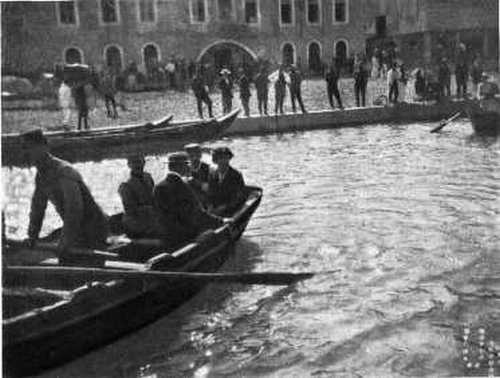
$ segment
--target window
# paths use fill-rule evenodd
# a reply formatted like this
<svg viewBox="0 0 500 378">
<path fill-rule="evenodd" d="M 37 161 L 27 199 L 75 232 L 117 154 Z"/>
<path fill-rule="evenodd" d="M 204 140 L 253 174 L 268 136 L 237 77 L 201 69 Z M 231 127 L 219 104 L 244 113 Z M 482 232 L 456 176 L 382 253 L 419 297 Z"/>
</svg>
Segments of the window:
<svg viewBox="0 0 500 378">
<path fill-rule="evenodd" d="M 112 45 L 105 48 L 105 60 L 106 64 L 110 69 L 113 73 L 118 74 L 121 72 L 122 66 L 122 52 L 121 50 L 118 46 Z"/>
<path fill-rule="evenodd" d="M 154 23 L 156 20 L 156 13 L 155 4 L 156 0 L 139 0 L 139 16 L 140 22 L 145 23 Z"/>
<path fill-rule="evenodd" d="M 70 47 L 65 50 L 64 59 L 65 62 L 69 64 L 79 63 L 83 63 L 82 53 L 81 52 L 78 48 Z"/>
<path fill-rule="evenodd" d="M 151 43 L 147 45 L 146 45 L 143 50 L 143 59 L 146 72 L 150 72 L 157 67 L 159 60 L 160 60 L 159 55 L 159 50 L 155 44 Z"/>
<path fill-rule="evenodd" d="M 349 22 L 348 19 L 348 0 L 333 0 L 334 2 L 333 13 L 334 11 L 334 23 L 345 23 Z"/>
<path fill-rule="evenodd" d="M 334 55 L 337 61 L 337 65 L 343 66 L 347 63 L 348 51 L 347 45 L 347 41 L 343 40 L 340 40 L 335 42 L 335 53 Z"/>
<path fill-rule="evenodd" d="M 376 32 L 377 36 L 382 37 L 384 37 L 386 34 L 386 16 L 379 16 L 375 18 L 376 30 Z"/>
<path fill-rule="evenodd" d="M 280 0 L 280 24 L 283 25 L 292 25 L 294 21 L 294 9 L 293 0 Z"/>
<path fill-rule="evenodd" d="M 118 0 L 101 0 L 101 18 L 103 23 L 118 23 Z"/>
<path fill-rule="evenodd" d="M 282 63 L 285 65 L 290 65 L 295 63 L 295 53 L 293 45 L 290 43 L 286 43 L 283 45 L 282 52 Z"/>
<path fill-rule="evenodd" d="M 245 18 L 245 22 L 249 24 L 255 24 L 259 22 L 258 0 L 245 0 L 244 6 Z"/>
<path fill-rule="evenodd" d="M 312 42 L 309 44 L 308 51 L 308 57 L 309 69 L 311 73 L 316 74 L 320 74 L 322 69 L 321 54 L 321 48 L 319 43 L 317 42 Z"/>
<path fill-rule="evenodd" d="M 307 0 L 307 20 L 309 24 L 320 24 L 321 19 L 320 12 L 320 5 L 319 0 Z"/>
<path fill-rule="evenodd" d="M 60 25 L 76 25 L 77 23 L 76 6 L 75 1 L 63 1 L 58 3 L 57 2 L 57 6 L 58 20 Z"/>
<path fill-rule="evenodd" d="M 190 0 L 190 7 L 191 23 L 205 23 L 207 20 L 207 7 L 206 0 Z"/>
<path fill-rule="evenodd" d="M 233 0 L 217 0 L 218 12 L 219 20 L 224 21 L 228 21 L 233 18 L 233 6 L 232 4 Z"/>
</svg>

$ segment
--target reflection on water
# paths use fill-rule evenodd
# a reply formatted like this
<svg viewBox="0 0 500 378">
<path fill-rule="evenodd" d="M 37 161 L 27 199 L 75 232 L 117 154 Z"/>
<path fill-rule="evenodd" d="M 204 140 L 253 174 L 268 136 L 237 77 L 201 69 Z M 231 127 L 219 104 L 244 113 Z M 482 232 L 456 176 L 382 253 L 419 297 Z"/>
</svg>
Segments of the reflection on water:
<svg viewBox="0 0 500 378">
<path fill-rule="evenodd" d="M 258 286 L 212 286 L 171 316 L 52 372 L 45 376 L 155 376 L 162 377 L 277 376 L 281 377 L 487 375 L 489 353 L 480 361 L 480 333 L 487 344 L 491 340 L 500 346 L 500 202 L 500 150 L 498 141 L 470 136 L 470 123 L 454 123 L 437 135 L 428 133 L 434 125 L 376 126 L 232 139 L 226 141 L 235 153 L 234 165 L 243 171 L 247 182 L 264 187 L 264 198 L 227 270 L 340 271 L 321 275 L 290 288 Z M 112 213 L 122 208 L 116 193 L 118 185 L 128 175 L 124 160 L 77 165 L 96 197 L 107 212 Z M 3 175 L 8 202 L 4 204 L 10 233 L 20 237 L 25 234 L 34 171 L 3 169 Z M 160 180 L 167 166 L 165 157 L 148 158 L 147 168 L 156 180 Z M 469 329 L 467 349 L 471 368 L 463 358 L 465 324 Z M 58 225 L 52 208 L 45 232 Z M 500 366 L 493 350 L 495 373 L 500 375 Z"/>
</svg>

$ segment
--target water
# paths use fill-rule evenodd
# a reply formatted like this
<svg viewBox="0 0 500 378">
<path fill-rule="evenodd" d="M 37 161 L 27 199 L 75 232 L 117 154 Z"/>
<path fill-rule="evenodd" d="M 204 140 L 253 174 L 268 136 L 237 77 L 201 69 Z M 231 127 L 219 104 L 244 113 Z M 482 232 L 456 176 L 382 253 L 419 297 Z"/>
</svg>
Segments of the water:
<svg viewBox="0 0 500 378">
<path fill-rule="evenodd" d="M 446 127 L 440 135 L 428 134 L 435 124 L 383 125 L 225 140 L 235 154 L 233 165 L 242 171 L 247 182 L 264 187 L 264 199 L 236 250 L 236 256 L 223 268 L 228 271 L 341 271 L 318 275 L 293 287 L 239 286 L 211 286 L 170 316 L 43 376 L 156 377 L 347 377 L 488 375 L 488 360 L 492 361 L 495 374 L 500 376 L 500 356 L 487 350 L 490 339 L 500 346 L 500 153 L 499 142 L 471 137 L 471 124 L 458 122 Z M 121 210 L 116 188 L 128 174 L 124 160 L 77 165 L 101 205 L 109 214 Z M 8 232 L 21 237 L 25 233 L 34 171 L 4 170 Z M 147 159 L 147 168 L 158 181 L 166 169 L 164 157 Z M 46 231 L 60 224 L 50 208 Z M 485 344 L 483 360 L 478 356 L 482 339 Z"/>
</svg>

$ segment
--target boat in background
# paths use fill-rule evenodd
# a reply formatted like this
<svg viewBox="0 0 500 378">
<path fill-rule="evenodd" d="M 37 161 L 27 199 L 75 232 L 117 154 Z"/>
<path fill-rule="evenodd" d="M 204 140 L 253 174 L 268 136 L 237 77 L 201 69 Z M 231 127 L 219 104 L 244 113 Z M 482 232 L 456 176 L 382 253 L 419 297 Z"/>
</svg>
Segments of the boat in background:
<svg viewBox="0 0 500 378">
<path fill-rule="evenodd" d="M 479 104 L 475 103 L 468 104 L 466 108 L 466 112 L 472 124 L 475 133 L 479 135 L 486 136 L 490 136 L 497 137 L 500 133 L 500 102 L 496 99 L 495 99 L 498 103 L 498 111 L 487 111 L 483 110 Z"/>
<path fill-rule="evenodd" d="M 207 120 L 200 120 L 176 122 L 171 122 L 172 116 L 167 117 L 155 123 L 147 123 L 143 125 L 135 125 L 85 131 L 57 132 L 50 132 L 44 133 L 48 139 L 50 150 L 56 156 L 71 162 L 98 161 L 109 159 L 126 158 L 129 154 L 138 153 L 146 155 L 163 154 L 181 149 L 186 143 L 201 142 L 216 138 L 229 128 L 238 115 L 239 109 L 219 118 L 214 118 Z M 24 156 L 20 133 L 2 135 L 2 166 L 26 166 L 27 162 Z"/>
<path fill-rule="evenodd" d="M 22 251 L 11 249 L 4 242 L 3 287 L 3 372 L 9 376 L 21 376 L 35 374 L 47 369 L 67 362 L 89 351 L 112 341 L 167 314 L 188 300 L 208 283 L 203 280 L 186 280 L 98 279 L 85 279 L 79 276 L 43 274 L 19 274 L 11 265 L 20 265 L 19 255 Z M 98 266 L 122 272 L 202 272 L 209 273 L 217 271 L 234 249 L 234 243 L 240 238 L 252 216 L 261 202 L 262 192 L 260 188 L 247 186 L 245 201 L 234 215 L 233 220 L 174 251 L 169 251 L 156 247 L 153 252 L 151 248 L 132 243 L 112 250 L 116 258 L 106 258 L 100 261 Z M 39 266 L 58 266 L 58 259 L 54 256 L 41 262 Z"/>
</svg>

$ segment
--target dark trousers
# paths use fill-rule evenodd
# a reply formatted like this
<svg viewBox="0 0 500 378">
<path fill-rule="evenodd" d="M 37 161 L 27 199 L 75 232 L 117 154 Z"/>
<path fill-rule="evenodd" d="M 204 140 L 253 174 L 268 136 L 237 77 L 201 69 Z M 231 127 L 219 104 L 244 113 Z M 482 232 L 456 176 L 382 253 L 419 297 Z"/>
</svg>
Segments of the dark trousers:
<svg viewBox="0 0 500 378">
<path fill-rule="evenodd" d="M 250 98 L 248 97 L 241 97 L 241 102 L 244 110 L 245 116 L 249 117 L 250 115 L 249 102 Z"/>
<path fill-rule="evenodd" d="M 467 93 L 467 76 L 462 74 L 456 74 L 457 98 L 458 97 L 465 97 Z"/>
<path fill-rule="evenodd" d="M 212 102 L 208 95 L 206 94 L 202 96 L 196 96 L 197 104 L 198 111 L 200 118 L 203 118 L 203 111 L 202 104 L 204 103 L 206 104 L 208 108 L 209 116 L 211 118 L 213 117 L 212 108 Z"/>
<path fill-rule="evenodd" d="M 115 99 L 113 95 L 106 94 L 105 96 L 104 94 L 105 105 L 107 112 L 107 116 L 110 118 L 117 118 L 118 114 L 116 108 L 116 103 Z"/>
<path fill-rule="evenodd" d="M 394 82 L 390 84 L 389 91 L 389 101 L 394 103 L 398 102 L 399 92 L 398 83 L 399 82 L 395 81 Z"/>
<path fill-rule="evenodd" d="M 257 93 L 259 113 L 262 115 L 263 113 L 267 115 L 268 113 L 268 108 L 267 110 L 268 104 L 268 95 L 267 91 L 262 93 Z"/>
<path fill-rule="evenodd" d="M 343 108 L 342 102 L 340 96 L 340 92 L 339 92 L 337 84 L 333 85 L 335 86 L 327 87 L 328 100 L 332 108 L 335 108 L 333 100 L 333 96 L 335 96 L 337 103 L 339 108 Z"/>
<path fill-rule="evenodd" d="M 285 95 L 284 93 L 276 92 L 275 97 L 275 114 L 278 114 L 278 109 L 280 113 L 280 114 L 284 114 L 283 107 L 284 103 Z"/>
<path fill-rule="evenodd" d="M 297 101 L 301 109 L 302 113 L 306 113 L 302 99 L 301 95 L 301 91 L 300 88 L 298 89 L 290 90 L 291 99 L 292 107 L 293 112 L 296 112 L 296 101 Z"/>
<path fill-rule="evenodd" d="M 447 97 L 451 96 L 450 82 L 448 81 L 446 82 L 441 82 L 440 85 L 440 97 Z"/>
<path fill-rule="evenodd" d="M 227 96 L 223 96 L 222 99 L 223 110 L 223 114 L 227 114 L 231 112 L 232 108 L 232 97 Z"/>
<path fill-rule="evenodd" d="M 360 100 L 361 98 L 361 103 L 363 107 L 365 106 L 366 94 L 367 82 L 363 80 L 356 80 L 355 83 L 355 91 L 356 103 L 357 107 L 360 107 Z"/>
<path fill-rule="evenodd" d="M 79 108 L 78 111 L 78 130 L 82 130 L 82 120 L 83 122 L 83 126 L 85 130 L 89 129 L 88 120 L 88 108 Z"/>
</svg>

